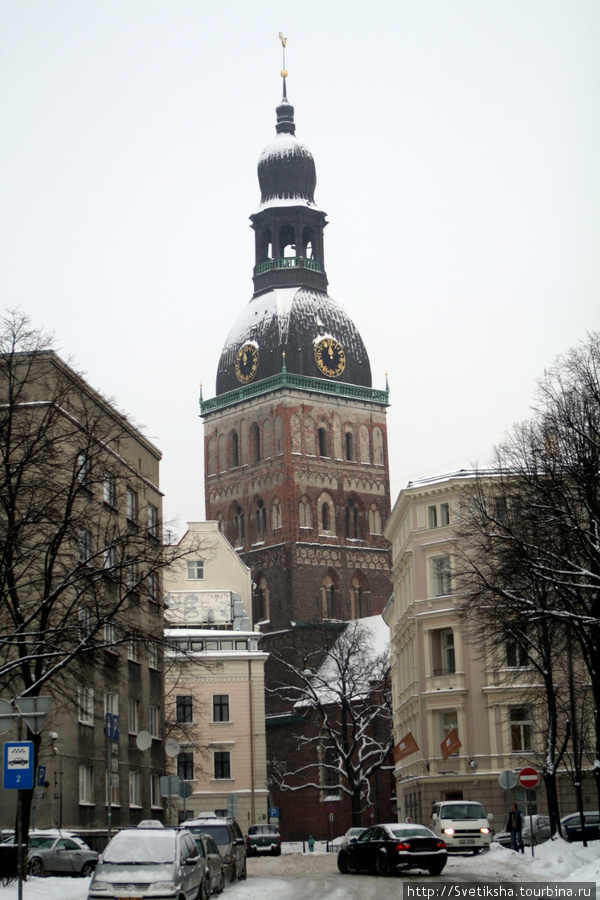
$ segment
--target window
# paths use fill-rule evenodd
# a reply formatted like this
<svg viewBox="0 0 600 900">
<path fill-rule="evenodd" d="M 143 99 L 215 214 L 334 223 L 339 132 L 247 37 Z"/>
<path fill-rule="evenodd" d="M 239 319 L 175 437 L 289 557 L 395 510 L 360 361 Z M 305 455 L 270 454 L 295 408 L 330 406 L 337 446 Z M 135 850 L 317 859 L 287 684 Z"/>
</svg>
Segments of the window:
<svg viewBox="0 0 600 900">
<path fill-rule="evenodd" d="M 83 526 L 79 526 L 78 531 L 78 559 L 79 563 L 85 563 L 89 561 L 93 554 L 93 543 L 91 531 Z"/>
<path fill-rule="evenodd" d="M 346 534 L 349 539 L 355 539 L 361 537 L 360 528 L 360 512 L 358 507 L 354 500 L 349 499 L 344 513 L 345 517 Z"/>
<path fill-rule="evenodd" d="M 369 511 L 369 530 L 371 534 L 382 534 L 382 519 L 381 512 L 377 504 L 371 504 Z"/>
<path fill-rule="evenodd" d="M 128 734 L 138 734 L 139 730 L 139 701 L 131 698 L 128 702 Z"/>
<path fill-rule="evenodd" d="M 529 666 L 529 659 L 525 647 L 513 639 L 508 639 L 506 642 L 506 664 L 508 668 L 524 668 Z"/>
<path fill-rule="evenodd" d="M 446 710 L 439 713 L 440 732 L 439 733 L 439 744 L 441 744 L 447 736 L 451 730 L 454 730 L 458 737 L 458 719 L 456 710 Z M 459 756 L 459 750 L 458 748 L 449 756 L 454 757 Z"/>
<path fill-rule="evenodd" d="M 448 503 L 441 503 L 440 506 L 440 525 L 445 526 L 450 524 L 450 507 Z"/>
<path fill-rule="evenodd" d="M 159 537 L 158 530 L 158 508 L 152 504 L 148 504 L 147 511 L 147 530 L 153 537 L 157 538 Z"/>
<path fill-rule="evenodd" d="M 93 803 L 92 784 L 93 786 L 93 766 L 81 765 L 79 767 L 79 804 L 89 804 Z"/>
<path fill-rule="evenodd" d="M 91 627 L 91 613 L 88 607 L 84 606 L 80 606 L 78 611 L 79 627 L 79 634 L 80 640 L 85 640 L 90 635 Z"/>
<path fill-rule="evenodd" d="M 141 806 L 140 795 L 140 776 L 138 772 L 130 771 L 129 774 L 129 807 L 137 807 Z"/>
<path fill-rule="evenodd" d="M 193 720 L 193 700 L 192 695 L 178 695 L 176 698 L 176 723 L 191 723 Z"/>
<path fill-rule="evenodd" d="M 103 495 L 104 503 L 112 507 L 116 507 L 116 481 L 115 476 L 105 470 L 103 478 Z"/>
<path fill-rule="evenodd" d="M 221 779 L 231 779 L 231 768 L 230 751 L 214 751 L 214 778 L 218 780 Z"/>
<path fill-rule="evenodd" d="M 79 723 L 94 726 L 94 693 L 92 688 L 78 685 L 78 719 Z"/>
<path fill-rule="evenodd" d="M 104 568 L 111 571 L 113 575 L 117 565 L 117 553 L 115 545 L 105 546 L 104 553 Z"/>
<path fill-rule="evenodd" d="M 272 506 L 271 511 L 271 527 L 273 531 L 277 530 L 282 528 L 282 517 L 281 506 L 279 500 L 275 499 Z"/>
<path fill-rule="evenodd" d="M 431 560 L 432 581 L 433 595 L 437 597 L 450 594 L 452 590 L 451 579 L 450 556 L 446 554 L 441 556 L 435 557 Z"/>
<path fill-rule="evenodd" d="M 147 576 L 148 598 L 150 602 L 154 603 L 158 603 L 159 594 L 158 585 L 158 577 L 157 573 L 152 572 Z"/>
<path fill-rule="evenodd" d="M 137 522 L 138 514 L 138 495 L 132 488 L 128 487 L 126 489 L 126 517 L 131 522 Z"/>
<path fill-rule="evenodd" d="M 260 442 L 260 430 L 257 424 L 255 422 L 251 427 L 249 432 L 250 454 L 251 463 L 256 463 L 260 461 L 261 457 Z"/>
<path fill-rule="evenodd" d="M 434 504 L 434 506 L 428 506 L 428 528 L 436 528 L 438 523 L 437 518 L 437 508 Z"/>
<path fill-rule="evenodd" d="M 188 580 L 203 580 L 204 576 L 204 561 L 199 559 L 197 560 L 188 560 L 187 565 L 187 576 Z"/>
<path fill-rule="evenodd" d="M 301 528 L 312 528 L 312 513 L 309 500 L 305 497 L 300 500 L 299 509 L 299 524 Z"/>
<path fill-rule="evenodd" d="M 336 796 L 340 794 L 339 782 L 340 778 L 339 773 L 339 757 L 335 746 L 329 745 L 322 748 L 322 760 L 321 781 L 323 789 L 329 796 Z"/>
<path fill-rule="evenodd" d="M 255 514 L 255 533 L 257 541 L 263 541 L 265 536 L 266 524 L 266 512 L 263 500 L 258 498 L 256 505 Z"/>
<path fill-rule="evenodd" d="M 331 527 L 331 517 L 330 508 L 328 503 L 323 503 L 321 511 L 322 527 L 322 531 L 326 532 L 330 531 Z"/>
<path fill-rule="evenodd" d="M 234 509 L 233 514 L 233 519 L 232 526 L 233 524 L 232 542 L 235 548 L 243 547 L 244 541 L 244 516 L 241 508 L 238 504 Z"/>
<path fill-rule="evenodd" d="M 116 626 L 114 622 L 108 622 L 104 624 L 104 642 L 107 648 L 112 648 L 117 642 L 117 630 Z"/>
<path fill-rule="evenodd" d="M 162 800 L 160 788 L 160 775 L 151 775 L 150 782 L 151 804 L 152 808 L 162 808 Z"/>
<path fill-rule="evenodd" d="M 455 657 L 454 633 L 452 628 L 432 630 L 432 651 L 433 673 L 435 676 L 452 674 L 456 672 Z"/>
<path fill-rule="evenodd" d="M 159 707 L 151 704 L 149 712 L 149 728 L 151 736 L 157 738 L 159 737 Z"/>
<path fill-rule="evenodd" d="M 532 750 L 532 724 L 530 710 L 526 707 L 516 707 L 509 710 L 511 752 L 523 752 Z"/>
<path fill-rule="evenodd" d="M 137 581 L 138 578 L 137 573 L 137 564 L 135 559 L 129 559 L 125 561 L 124 570 L 124 575 L 125 585 L 128 591 L 135 591 L 138 586 Z"/>
<path fill-rule="evenodd" d="M 148 664 L 150 668 L 155 669 L 159 669 L 159 662 L 158 647 L 155 641 L 151 641 L 148 645 Z"/>
<path fill-rule="evenodd" d="M 327 432 L 325 428 L 321 427 L 318 430 L 318 441 L 319 455 L 322 457 L 328 457 L 327 446 Z"/>
<path fill-rule="evenodd" d="M 345 431 L 345 442 L 346 460 L 350 461 L 354 461 L 354 439 L 353 435 L 351 431 Z"/>
<path fill-rule="evenodd" d="M 186 781 L 190 781 L 194 779 L 194 761 L 193 752 L 187 751 L 180 751 L 177 757 L 177 774 L 180 779 Z"/>
<path fill-rule="evenodd" d="M 213 722 L 226 722 L 230 721 L 229 716 L 229 695 L 213 695 Z"/>
<path fill-rule="evenodd" d="M 105 714 L 109 713 L 113 715 L 119 715 L 119 695 L 114 693 L 105 693 L 104 698 L 104 710 Z"/>
<path fill-rule="evenodd" d="M 82 486 L 85 486 L 89 484 L 90 476 L 90 463 L 89 458 L 86 452 L 82 450 L 78 453 L 76 463 L 76 474 L 78 483 Z"/>
<path fill-rule="evenodd" d="M 255 624 L 269 619 L 269 592 L 267 580 L 263 575 L 258 575 L 253 587 L 253 620 Z"/>
<path fill-rule="evenodd" d="M 230 435 L 230 468 L 235 468 L 239 466 L 239 442 L 238 435 L 236 431 L 232 431 Z"/>
</svg>

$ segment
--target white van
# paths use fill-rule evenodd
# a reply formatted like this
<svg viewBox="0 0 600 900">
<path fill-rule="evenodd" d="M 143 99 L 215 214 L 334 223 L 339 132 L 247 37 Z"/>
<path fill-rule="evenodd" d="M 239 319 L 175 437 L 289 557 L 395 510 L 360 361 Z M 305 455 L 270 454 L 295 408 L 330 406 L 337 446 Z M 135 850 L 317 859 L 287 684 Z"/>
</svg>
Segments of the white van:
<svg viewBox="0 0 600 900">
<path fill-rule="evenodd" d="M 458 800 L 456 801 L 439 801 L 433 804 L 431 816 L 430 828 L 445 841 L 449 852 L 458 852 L 471 851 L 475 854 L 484 849 L 489 849 L 491 838 L 491 830 L 489 821 L 481 804 L 473 801 Z M 489 819 L 494 819 L 491 813 Z"/>
</svg>

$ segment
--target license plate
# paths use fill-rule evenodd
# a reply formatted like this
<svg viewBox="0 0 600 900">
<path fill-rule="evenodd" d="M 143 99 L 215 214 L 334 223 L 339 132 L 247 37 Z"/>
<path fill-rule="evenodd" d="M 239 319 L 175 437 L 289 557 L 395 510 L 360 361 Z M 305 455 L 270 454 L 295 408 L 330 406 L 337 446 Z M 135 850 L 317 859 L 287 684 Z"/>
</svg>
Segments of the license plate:
<svg viewBox="0 0 600 900">
<path fill-rule="evenodd" d="M 472 842 L 470 840 L 466 839 L 459 839 L 459 844 L 468 845 L 470 845 Z M 119 900 L 124 900 L 124 898 L 119 898 Z"/>
</svg>

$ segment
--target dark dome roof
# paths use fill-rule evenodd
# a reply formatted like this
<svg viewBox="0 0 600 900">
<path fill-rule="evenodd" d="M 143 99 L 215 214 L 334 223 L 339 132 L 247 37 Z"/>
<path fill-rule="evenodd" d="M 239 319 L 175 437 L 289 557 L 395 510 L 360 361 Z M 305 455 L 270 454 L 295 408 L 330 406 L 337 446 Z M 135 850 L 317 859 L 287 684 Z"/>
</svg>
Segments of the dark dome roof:
<svg viewBox="0 0 600 900">
<path fill-rule="evenodd" d="M 281 373 L 284 353 L 287 372 L 328 381 L 335 381 L 371 388 L 371 371 L 367 352 L 361 337 L 353 322 L 340 306 L 325 293 L 303 287 L 276 288 L 256 296 L 249 302 L 228 335 L 219 362 L 216 384 L 216 394 L 220 395 L 241 387 L 235 373 L 235 360 L 239 350 L 248 341 L 258 348 L 258 367 L 252 384 Z M 345 369 L 339 378 L 330 378 L 320 372 L 315 362 L 314 348 L 322 337 L 332 337 L 341 345 L 345 353 Z"/>
<path fill-rule="evenodd" d="M 294 109 L 285 96 L 277 108 L 276 138 L 265 148 L 259 159 L 258 166 L 258 177 L 261 190 L 261 205 L 276 200 L 296 200 L 313 205 L 316 182 L 316 170 L 313 157 L 309 149 L 295 137 Z"/>
</svg>

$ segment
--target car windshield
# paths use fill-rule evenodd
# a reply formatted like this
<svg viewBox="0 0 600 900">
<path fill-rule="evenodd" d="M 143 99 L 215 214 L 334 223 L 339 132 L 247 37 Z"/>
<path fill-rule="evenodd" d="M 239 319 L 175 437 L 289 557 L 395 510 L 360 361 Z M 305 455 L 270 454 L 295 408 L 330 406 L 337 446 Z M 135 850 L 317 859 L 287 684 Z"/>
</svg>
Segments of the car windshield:
<svg viewBox="0 0 600 900">
<path fill-rule="evenodd" d="M 432 833 L 427 828 L 419 826 L 415 826 L 408 828 L 398 828 L 391 829 L 394 837 L 401 839 L 409 837 L 432 837 Z"/>
<path fill-rule="evenodd" d="M 485 812 L 482 806 L 478 804 L 472 805 L 457 803 L 458 804 L 446 805 L 441 811 L 441 818 L 448 819 L 482 819 L 486 817 Z"/>
<path fill-rule="evenodd" d="M 224 845 L 229 844 L 230 840 L 229 835 L 229 828 L 225 825 L 215 825 L 203 824 L 200 826 L 188 826 L 193 833 L 200 834 L 205 833 L 211 836 L 217 844 Z"/>
<path fill-rule="evenodd" d="M 52 837 L 33 837 L 28 839 L 28 848 L 44 848 L 46 849 L 51 848 L 56 840 L 56 838 Z"/>
<path fill-rule="evenodd" d="M 137 864 L 170 863 L 175 862 L 175 850 L 176 844 L 174 835 L 167 832 L 165 833 L 159 831 L 145 832 L 137 830 L 119 832 L 104 851 L 103 863 L 117 863 L 133 865 Z"/>
</svg>

